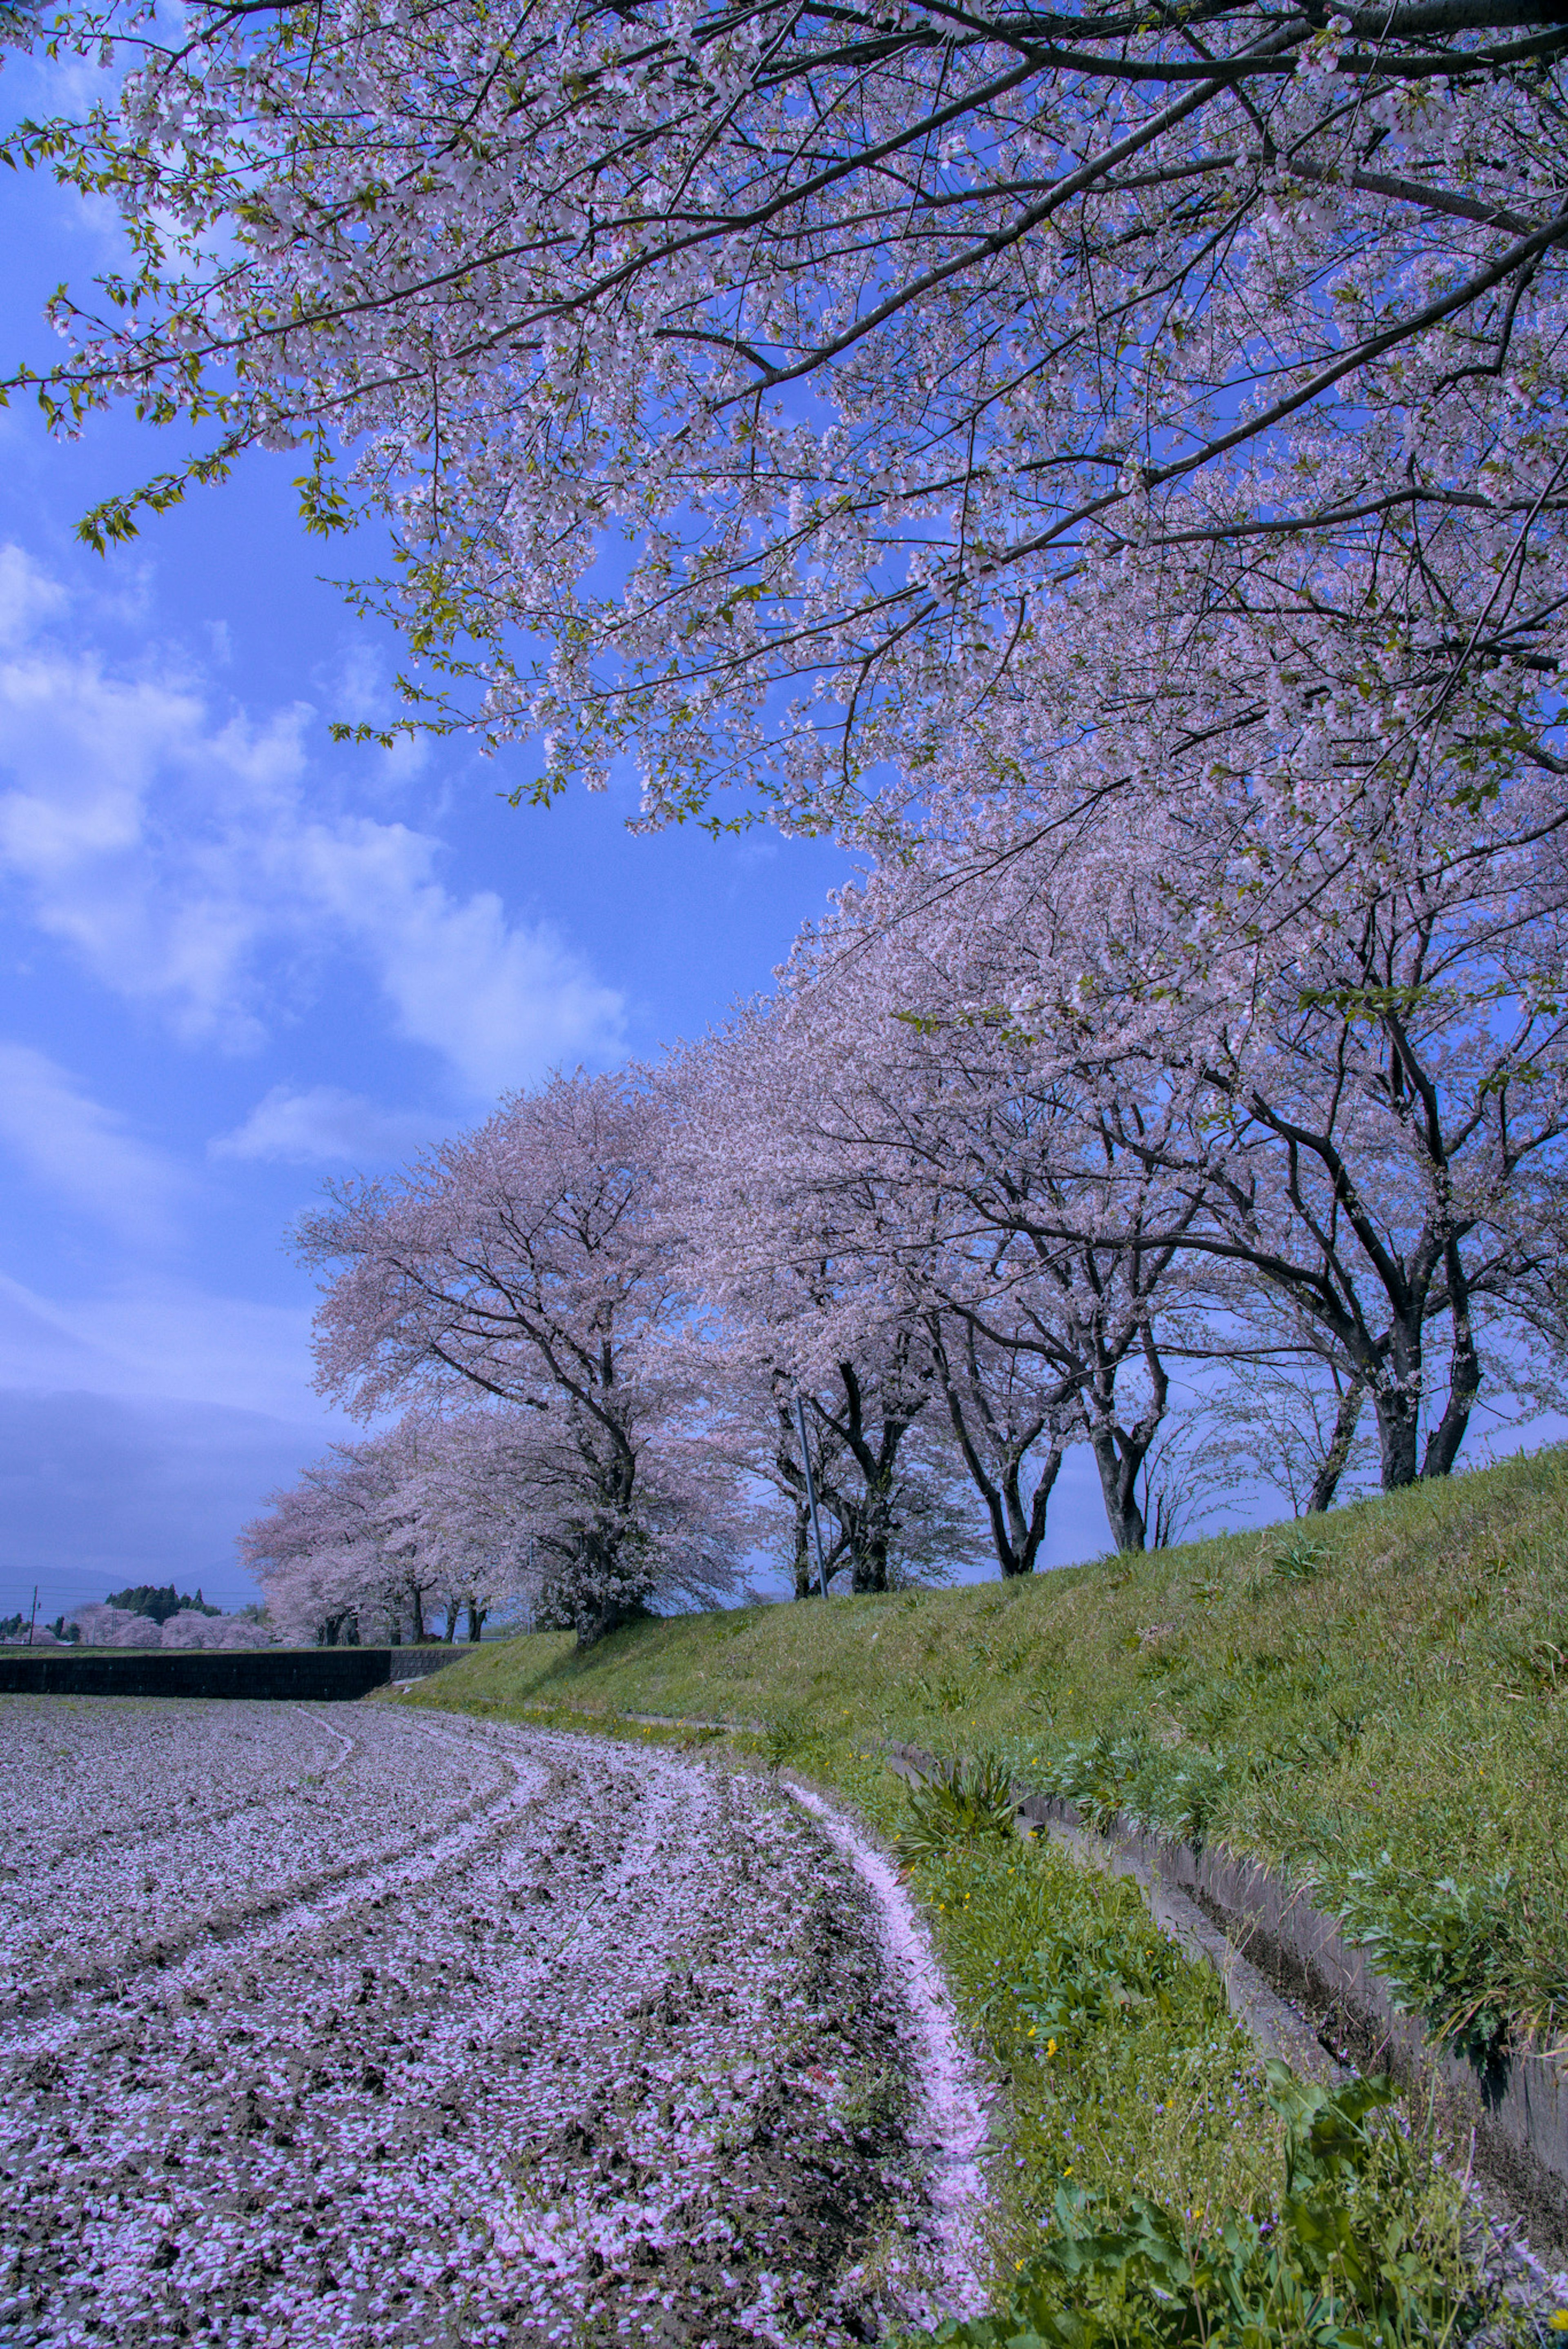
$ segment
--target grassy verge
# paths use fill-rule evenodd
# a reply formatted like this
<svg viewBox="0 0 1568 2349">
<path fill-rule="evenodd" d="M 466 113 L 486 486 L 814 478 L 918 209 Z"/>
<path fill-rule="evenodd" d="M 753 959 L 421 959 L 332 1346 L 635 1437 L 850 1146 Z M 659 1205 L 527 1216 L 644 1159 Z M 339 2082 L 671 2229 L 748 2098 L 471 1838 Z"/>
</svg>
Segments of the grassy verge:
<svg viewBox="0 0 1568 2349">
<path fill-rule="evenodd" d="M 516 1713 L 546 1705 L 595 1720 L 652 1712 L 759 1724 L 769 1742 L 908 1740 L 947 1752 L 997 1751 L 1023 1781 L 1260 1857 L 1345 1916 L 1410 2006 L 1464 2044 L 1568 2037 L 1568 1861 L 1560 1824 L 1568 1812 L 1568 1453 L 1555 1450 L 1299 1523 L 1002 1585 L 737 1610 L 636 1626 L 581 1657 L 567 1638 L 544 1635 L 488 1646 L 407 1701 Z"/>
<path fill-rule="evenodd" d="M 1214 1975 L 1189 1961 L 1154 1925 L 1132 1887 L 1088 1872 L 1056 1851 L 973 1833 L 924 1854 L 914 1868 L 962 2014 L 999 2084 L 1003 2128 L 992 2164 L 992 2315 L 940 2325 L 933 2340 L 957 2349 L 1262 2349 L 1295 2342 L 1333 2349 L 1464 2338 L 1500 2315 L 1497 2292 L 1476 2259 L 1473 2224 L 1430 2126 L 1412 2127 L 1380 2084 L 1356 2083 L 1335 2094 L 1295 2081 L 1282 2064 L 1262 2064 L 1230 2017 Z"/>
<path fill-rule="evenodd" d="M 994 1758 L 1003 1775 L 1258 1857 L 1343 1913 L 1407 2000 L 1460 2044 L 1557 2039 L 1568 2029 L 1568 1909 L 1560 1822 L 1568 1813 L 1568 1453 L 1552 1452 L 1330 1516 L 1004 1586 L 753 1609 L 636 1626 L 583 1657 L 563 1637 L 521 1639 L 481 1651 L 399 1702 L 560 1721 L 647 1739 L 702 1734 L 635 1723 L 641 1713 L 735 1724 L 742 1746 L 836 1785 L 886 1836 L 909 1831 L 905 1797 L 877 1757 L 886 1740 Z M 1487 2309 L 1459 2193 L 1420 2116 L 1383 2111 L 1357 2087 L 1333 2100 L 1261 2066 L 1225 2013 L 1214 1980 L 1164 1942 L 1131 1894 L 1050 1851 L 985 1833 L 983 1819 L 965 1832 L 909 1840 L 909 1861 L 963 2014 L 999 2085 L 992 2178 L 996 2316 L 942 2332 L 957 2349 L 1099 2349 L 1099 2344 L 1355 2349 L 1463 2339 Z"/>
</svg>

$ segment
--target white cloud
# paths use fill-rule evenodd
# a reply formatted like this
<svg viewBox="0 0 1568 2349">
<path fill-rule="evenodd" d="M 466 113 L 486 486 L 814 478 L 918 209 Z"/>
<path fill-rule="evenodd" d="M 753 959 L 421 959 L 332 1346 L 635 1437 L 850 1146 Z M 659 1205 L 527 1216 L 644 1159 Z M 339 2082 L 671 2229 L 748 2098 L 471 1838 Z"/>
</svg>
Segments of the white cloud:
<svg viewBox="0 0 1568 2349">
<path fill-rule="evenodd" d="M 280 1307 L 216 1294 L 192 1282 L 146 1276 L 119 1280 L 95 1294 L 73 1299 L 52 1299 L 0 1272 L 0 1388 L 65 1389 L 138 1400 L 160 1397 L 254 1410 L 341 1434 L 348 1424 L 322 1403 L 311 1386 L 310 1301 Z"/>
<path fill-rule="evenodd" d="M 240 1127 L 209 1143 L 209 1154 L 215 1158 L 279 1161 L 304 1164 L 402 1159 L 438 1138 L 446 1124 L 414 1113 L 384 1109 L 364 1097 L 336 1087 L 319 1085 L 299 1092 L 279 1085 L 266 1094 Z"/>
<path fill-rule="evenodd" d="M 15 553 L 0 567 L 0 616 L 14 635 L 0 681 L 0 865 L 24 894 L 33 920 L 123 997 L 157 1005 L 182 1036 L 242 1049 L 259 1043 L 283 999 L 312 991 L 324 956 L 348 954 L 379 982 L 397 1032 L 441 1054 L 471 1091 L 482 1096 L 535 1078 L 556 1061 L 611 1055 L 618 1046 L 624 1005 L 549 926 L 514 924 L 493 892 L 458 896 L 440 876 L 441 842 L 405 825 L 312 806 L 303 706 L 277 712 L 265 724 L 213 716 L 200 683 L 170 672 L 119 674 L 91 651 L 63 647 L 39 634 L 59 601 L 52 584 Z"/>
<path fill-rule="evenodd" d="M 0 1041 L 0 1143 L 44 1192 L 58 1202 L 87 1212 L 128 1240 L 154 1243 L 167 1236 L 181 1179 L 164 1155 L 134 1137 L 122 1119 L 88 1097 L 67 1071 L 31 1047 Z"/>
<path fill-rule="evenodd" d="M 618 1040 L 623 999 L 600 985 L 546 923 L 525 928 L 510 926 L 501 898 L 487 890 L 459 902 L 434 877 L 437 843 L 401 825 L 359 819 L 305 829 L 291 844 L 304 891 L 358 947 L 380 982 L 405 1038 L 444 1052 L 473 1092 L 489 1095 L 520 1083 L 561 1059 L 590 1055 Z"/>
<path fill-rule="evenodd" d="M 23 641 L 42 621 L 62 607 L 67 600 L 64 590 L 42 572 L 21 547 L 0 544 L 0 646 Z"/>
</svg>

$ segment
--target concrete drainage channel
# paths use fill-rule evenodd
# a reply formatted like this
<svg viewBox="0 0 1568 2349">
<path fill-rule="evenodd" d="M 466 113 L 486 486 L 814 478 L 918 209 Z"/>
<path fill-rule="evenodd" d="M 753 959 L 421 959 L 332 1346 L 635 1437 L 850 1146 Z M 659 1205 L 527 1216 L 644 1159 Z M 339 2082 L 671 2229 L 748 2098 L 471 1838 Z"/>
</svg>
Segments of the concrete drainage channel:
<svg viewBox="0 0 1568 2349">
<path fill-rule="evenodd" d="M 1077 1823 L 1035 1817 L 1034 1807 L 1041 1798 L 1030 1797 L 1020 1804 L 1019 1816 L 1033 1829 L 1043 1829 L 1082 1863 L 1137 1882 L 1157 1923 L 1171 1936 L 1189 1957 L 1210 1966 L 1222 1979 L 1230 2009 L 1264 2054 L 1284 2060 L 1300 2076 L 1336 2083 L 1346 2075 L 1345 2067 L 1324 2045 L 1306 2017 L 1287 2001 L 1184 1890 L 1168 1885 L 1142 1860 L 1117 1850 L 1112 1843 Z M 934 1758 L 909 1748 L 896 1748 L 888 1752 L 888 1765 L 909 1783 L 921 1783 L 935 1765 Z"/>
<path fill-rule="evenodd" d="M 1231 2010 L 1266 2053 L 1278 2054 L 1307 2076 L 1343 2077 L 1345 2053 L 1365 2072 L 1386 2067 L 1409 2090 L 1443 2092 L 1454 2123 L 1472 2133 L 1476 2156 L 1537 2236 L 1568 2243 L 1568 2081 L 1550 2057 L 1529 2053 L 1482 2067 L 1432 2042 L 1419 2021 L 1397 2011 L 1394 1992 L 1333 1920 L 1254 1862 L 1146 1832 L 1118 1817 L 1096 1830 L 1068 1800 L 1017 1789 L 1019 1821 L 1030 1830 L 1046 1832 L 1085 1860 L 1137 1881 L 1158 1922 L 1220 1974 Z M 888 1745 L 888 1764 L 911 1779 L 924 1778 L 940 1766 L 936 1757 L 914 1746 Z"/>
</svg>

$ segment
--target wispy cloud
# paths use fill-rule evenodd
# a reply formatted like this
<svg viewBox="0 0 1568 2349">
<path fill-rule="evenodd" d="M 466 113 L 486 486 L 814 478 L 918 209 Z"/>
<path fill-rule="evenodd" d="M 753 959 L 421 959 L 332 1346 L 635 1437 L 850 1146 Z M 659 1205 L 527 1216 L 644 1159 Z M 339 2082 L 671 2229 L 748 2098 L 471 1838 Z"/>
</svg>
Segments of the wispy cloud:
<svg viewBox="0 0 1568 2349">
<path fill-rule="evenodd" d="M 0 1145 L 51 1200 L 87 1213 L 128 1241 L 154 1244 L 168 1237 L 182 1178 L 164 1154 L 130 1133 L 124 1120 L 87 1095 L 71 1074 L 38 1050 L 16 1043 L 0 1042 Z"/>
<path fill-rule="evenodd" d="M 142 1273 L 117 1279 L 81 1298 L 55 1299 L 0 1272 L 0 1388 L 89 1392 L 134 1399 L 177 1398 L 266 1413 L 297 1423 L 343 1427 L 313 1393 L 310 1369 L 310 1311 L 307 1303 L 282 1307 L 221 1294 L 196 1282 Z"/>
<path fill-rule="evenodd" d="M 260 1042 L 285 1007 L 310 998 L 330 957 L 348 957 L 379 984 L 392 1031 L 442 1056 L 469 1092 L 481 1097 L 535 1078 L 556 1061 L 610 1057 L 620 1046 L 624 1003 L 549 925 L 514 923 L 494 892 L 459 895 L 441 876 L 441 843 L 405 824 L 352 812 L 322 815 L 304 741 L 311 711 L 302 704 L 259 721 L 213 711 L 205 681 L 164 669 L 133 676 L 47 634 L 60 599 L 55 585 L 12 550 L 0 564 L 0 874 L 9 875 L 33 921 L 124 998 L 158 1006 L 181 1036 L 243 1050 Z"/>
<path fill-rule="evenodd" d="M 317 1086 L 300 1092 L 278 1085 L 266 1094 L 239 1127 L 209 1143 L 209 1156 L 219 1159 L 273 1161 L 303 1164 L 362 1164 L 406 1158 L 439 1137 L 448 1122 L 384 1108 L 363 1096 L 332 1086 Z"/>
<path fill-rule="evenodd" d="M 0 544 L 0 647 L 25 640 L 42 621 L 64 607 L 67 600 L 65 590 L 45 574 L 20 546 Z"/>
</svg>

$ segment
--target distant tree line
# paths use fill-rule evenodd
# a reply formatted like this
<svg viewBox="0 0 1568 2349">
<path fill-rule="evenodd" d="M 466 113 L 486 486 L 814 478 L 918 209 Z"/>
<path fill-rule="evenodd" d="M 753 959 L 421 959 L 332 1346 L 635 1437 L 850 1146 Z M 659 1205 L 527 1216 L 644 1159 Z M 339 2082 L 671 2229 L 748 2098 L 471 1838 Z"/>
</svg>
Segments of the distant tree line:
<svg viewBox="0 0 1568 2349">
<path fill-rule="evenodd" d="M 217 1617 L 223 1610 L 204 1601 L 200 1585 L 193 1597 L 177 1593 L 173 1583 L 162 1586 L 137 1585 L 109 1595 L 106 1604 L 130 1613 L 149 1618 L 161 1626 L 177 1612 L 186 1611 Z"/>
</svg>

